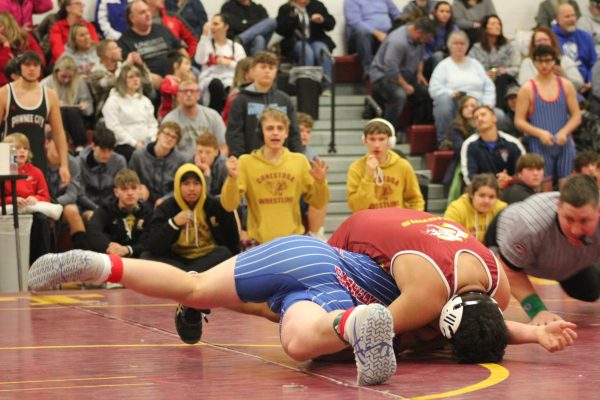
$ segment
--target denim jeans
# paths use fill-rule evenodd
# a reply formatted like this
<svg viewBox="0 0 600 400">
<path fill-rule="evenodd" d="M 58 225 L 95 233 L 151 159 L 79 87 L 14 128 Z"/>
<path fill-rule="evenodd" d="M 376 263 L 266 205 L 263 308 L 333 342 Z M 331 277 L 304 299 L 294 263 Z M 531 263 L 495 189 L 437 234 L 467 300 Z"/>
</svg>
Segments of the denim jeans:
<svg viewBox="0 0 600 400">
<path fill-rule="evenodd" d="M 375 98 L 379 98 L 385 101 L 383 118 L 390 122 L 394 127 L 397 132 L 399 130 L 400 120 L 408 95 L 400 86 L 384 78 L 372 83 L 373 94 Z"/>
<path fill-rule="evenodd" d="M 330 89 L 331 85 L 332 64 L 331 59 L 327 56 L 321 56 L 321 50 L 324 49 L 328 52 L 329 50 L 326 44 L 320 41 L 306 42 L 305 49 L 304 64 L 300 64 L 302 49 L 302 41 L 297 41 L 294 46 L 294 56 L 295 60 L 299 65 L 308 66 L 321 66 L 325 75 L 328 79 L 323 86 L 325 90 Z"/>
<path fill-rule="evenodd" d="M 256 52 L 266 50 L 268 44 L 276 28 L 276 20 L 272 18 L 267 18 L 255 24 L 238 35 L 247 51 L 248 55 L 253 56 Z"/>
<path fill-rule="evenodd" d="M 367 74 L 374 55 L 380 43 L 369 31 L 363 30 L 355 30 L 350 36 L 348 45 L 350 54 L 356 52 L 362 65 L 364 74 Z"/>
</svg>

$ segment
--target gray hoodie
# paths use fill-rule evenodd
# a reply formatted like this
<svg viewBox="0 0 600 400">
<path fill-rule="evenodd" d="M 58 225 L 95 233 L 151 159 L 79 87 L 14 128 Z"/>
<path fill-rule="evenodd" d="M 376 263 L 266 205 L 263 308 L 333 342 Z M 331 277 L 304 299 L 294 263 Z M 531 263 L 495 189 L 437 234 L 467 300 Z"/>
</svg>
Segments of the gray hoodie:
<svg viewBox="0 0 600 400">
<path fill-rule="evenodd" d="M 78 204 L 85 211 L 94 209 L 101 205 L 108 205 L 114 197 L 113 189 L 114 187 L 114 178 L 119 171 L 127 166 L 125 158 L 121 155 L 114 152 L 106 164 L 99 164 L 94 158 L 92 148 L 93 147 L 89 146 L 80 153 L 78 159 L 80 170 L 79 181 L 81 189 L 81 194 L 78 200 Z"/>
</svg>

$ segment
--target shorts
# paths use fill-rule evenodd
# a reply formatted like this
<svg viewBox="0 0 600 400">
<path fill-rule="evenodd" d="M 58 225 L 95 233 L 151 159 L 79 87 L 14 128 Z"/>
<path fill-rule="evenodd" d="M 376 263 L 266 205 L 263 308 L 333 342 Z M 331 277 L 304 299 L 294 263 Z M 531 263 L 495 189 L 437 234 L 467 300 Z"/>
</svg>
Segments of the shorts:
<svg viewBox="0 0 600 400">
<path fill-rule="evenodd" d="M 344 310 L 360 304 L 339 282 L 336 276 L 336 269 L 342 266 L 338 250 L 315 238 L 296 235 L 277 239 L 251 249 L 238 255 L 234 269 L 234 277 L 237 293 L 240 299 L 246 302 L 267 302 L 271 310 L 282 315 L 295 303 L 301 301 L 310 301 L 317 304 L 327 311 Z M 374 263 L 369 257 L 364 258 Z"/>
</svg>

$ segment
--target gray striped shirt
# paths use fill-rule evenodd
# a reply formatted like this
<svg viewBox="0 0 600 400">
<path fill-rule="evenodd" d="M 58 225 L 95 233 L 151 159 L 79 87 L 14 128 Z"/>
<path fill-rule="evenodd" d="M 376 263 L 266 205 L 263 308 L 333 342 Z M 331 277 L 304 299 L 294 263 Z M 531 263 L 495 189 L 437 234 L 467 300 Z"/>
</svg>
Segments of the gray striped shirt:
<svg viewBox="0 0 600 400">
<path fill-rule="evenodd" d="M 497 241 L 501 256 L 514 266 L 520 268 L 529 275 L 547 279 L 564 280 L 574 275 L 600 259 L 600 228 L 590 239 L 593 244 L 581 247 L 570 244 L 565 236 L 561 233 L 557 217 L 557 211 L 559 196 L 558 192 L 535 194 L 524 201 L 512 204 L 501 213 L 497 222 Z"/>
</svg>

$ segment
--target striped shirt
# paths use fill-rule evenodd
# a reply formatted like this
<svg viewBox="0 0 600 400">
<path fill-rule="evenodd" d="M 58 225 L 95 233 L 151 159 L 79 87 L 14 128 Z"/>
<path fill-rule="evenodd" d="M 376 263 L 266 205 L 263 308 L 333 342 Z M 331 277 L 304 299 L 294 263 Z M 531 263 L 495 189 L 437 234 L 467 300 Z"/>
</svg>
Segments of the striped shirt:
<svg viewBox="0 0 600 400">
<path fill-rule="evenodd" d="M 529 275 L 547 279 L 564 280 L 574 275 L 589 266 L 600 258 L 600 228 L 590 238 L 592 245 L 580 247 L 571 244 L 561 231 L 558 221 L 557 212 L 559 196 L 558 192 L 535 194 L 521 202 L 515 203 L 506 208 L 500 215 L 497 222 L 497 241 L 502 259 L 506 261 L 513 266 L 521 269 Z"/>
</svg>

